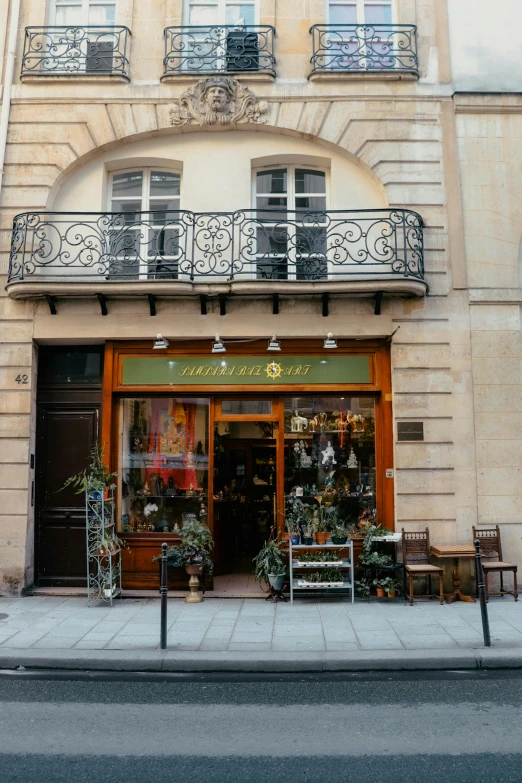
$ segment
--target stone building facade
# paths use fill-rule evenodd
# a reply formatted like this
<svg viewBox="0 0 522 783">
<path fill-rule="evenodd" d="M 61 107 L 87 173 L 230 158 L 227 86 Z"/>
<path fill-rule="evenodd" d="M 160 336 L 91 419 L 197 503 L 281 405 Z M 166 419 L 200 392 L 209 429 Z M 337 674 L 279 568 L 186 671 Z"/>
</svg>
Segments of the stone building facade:
<svg viewBox="0 0 522 783">
<path fill-rule="evenodd" d="M 126 27 L 125 44 L 87 51 L 57 42 L 60 32 L 36 40 L 25 28 L 89 25 L 89 2 L 64 11 L 59 3 L 24 0 L 0 6 L 0 56 L 4 93 L 9 90 L 8 125 L 0 200 L 1 339 L 0 354 L 0 589 L 15 592 L 39 582 L 35 569 L 39 449 L 36 441 L 38 353 L 42 346 L 153 340 L 157 332 L 175 340 L 247 339 L 320 340 L 330 331 L 340 340 L 377 341 L 390 346 L 394 457 L 387 480 L 393 483 L 393 520 L 396 530 L 429 530 L 433 543 L 470 542 L 473 524 L 500 524 L 506 558 L 522 564 L 522 367 L 520 251 L 520 198 L 522 147 L 522 76 L 520 66 L 506 54 L 505 69 L 487 35 L 493 13 L 464 0 L 394 0 L 390 3 L 330 3 L 323 0 L 259 0 L 253 3 L 191 3 L 180 0 L 115 0 L 104 25 Z M 65 261 L 59 278 L 27 239 L 31 218 L 23 225 L 25 258 L 20 262 L 13 220 L 17 214 L 109 213 L 117 172 L 165 170 L 181 177 L 181 209 L 198 213 L 247 211 L 256 205 L 254 172 L 284 166 L 291 172 L 299 166 L 326 173 L 327 210 L 409 210 L 423 217 L 423 275 L 365 276 L 362 266 L 328 288 L 302 279 L 227 289 L 223 315 L 223 289 L 188 287 L 180 293 L 178 280 L 106 279 L 106 286 L 88 276 L 68 276 Z M 209 26 L 227 23 L 270 31 L 265 64 L 227 38 L 202 75 L 185 57 L 191 19 Z M 416 32 L 416 46 L 406 58 L 395 40 L 391 56 L 384 43 L 397 23 Z M 398 423 L 423 423 L 423 440 L 398 440 Z M 13 86 L 7 85 L 10 28 L 17 26 Z M 371 13 L 380 13 L 388 36 L 360 32 L 375 23 Z M 471 32 L 465 30 L 463 5 L 475 22 Z"/>
</svg>

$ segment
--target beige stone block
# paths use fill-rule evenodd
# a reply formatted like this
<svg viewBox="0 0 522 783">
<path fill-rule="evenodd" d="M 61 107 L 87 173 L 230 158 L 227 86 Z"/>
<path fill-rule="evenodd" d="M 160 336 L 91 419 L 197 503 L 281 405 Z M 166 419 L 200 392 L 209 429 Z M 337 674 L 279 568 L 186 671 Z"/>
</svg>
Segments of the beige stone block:
<svg viewBox="0 0 522 783">
<path fill-rule="evenodd" d="M 28 119 L 25 125 L 10 125 L 8 138 L 10 143 L 35 144 L 40 148 L 32 151 L 33 155 L 32 162 L 39 163 L 45 162 L 42 156 L 43 152 L 40 146 L 59 144 L 66 144 L 78 158 L 95 148 L 95 144 L 87 126 L 85 117 L 78 117 L 76 124 L 72 122 L 75 107 L 73 103 L 68 106 L 69 113 L 63 115 L 63 121 L 56 117 L 54 123 L 51 116 L 47 122 L 34 123 L 34 113 L 32 120 Z M 33 111 L 39 113 L 43 107 L 30 105 Z"/>
<path fill-rule="evenodd" d="M 472 350 L 474 359 L 483 358 L 495 358 L 522 357 L 522 335 L 519 331 L 493 332 L 483 332 L 475 331 L 471 333 Z"/>
<path fill-rule="evenodd" d="M 474 389 L 474 400 L 475 410 L 477 413 L 516 412 L 522 412 L 522 386 L 518 385 L 512 386 L 506 386 L 497 385 L 493 386 L 479 386 Z"/>
<path fill-rule="evenodd" d="M 26 439 L 18 439 L 0 438 L 0 463 L 22 463 L 27 466 L 29 458 L 29 441 Z"/>
<path fill-rule="evenodd" d="M 451 289 L 451 280 L 450 276 L 447 272 L 430 274 L 430 269 L 426 267 L 425 270 L 425 279 L 429 286 L 429 293 L 433 296 L 447 296 Z"/>
<path fill-rule="evenodd" d="M 33 302 L 29 300 L 14 300 L 7 296 L 0 297 L 0 319 L 4 319 L 12 321 L 17 320 L 29 320 L 33 318 L 35 306 Z"/>
<path fill-rule="evenodd" d="M 28 188 L 16 187 L 5 187 L 2 192 L 2 207 L 7 208 L 12 207 L 18 209 L 22 203 L 26 209 L 45 209 L 47 202 L 49 192 L 49 188 L 45 187 L 34 187 Z"/>
<path fill-rule="evenodd" d="M 11 366 L 18 367 L 27 367 L 31 366 L 32 360 L 32 346 L 30 343 L 24 344 L 8 343 L 10 344 L 0 344 L 0 367 L 7 367 Z"/>
<path fill-rule="evenodd" d="M 414 520 L 425 521 L 428 525 L 431 519 L 439 520 L 450 519 L 455 519 L 455 499 L 453 495 L 419 495 L 411 494 L 409 495 L 398 495 L 396 502 L 396 516 L 397 520 Z"/>
<path fill-rule="evenodd" d="M 0 489 L 27 489 L 29 481 L 29 470 L 27 463 L 21 464 L 4 464 L 0 464 Z"/>
<path fill-rule="evenodd" d="M 477 487 L 478 495 L 483 496 L 508 496 L 521 494 L 521 489 L 522 467 L 489 467 L 477 470 Z M 521 510 L 521 521 L 522 519 L 522 508 Z"/>
<path fill-rule="evenodd" d="M 304 106 L 304 104 L 300 102 L 282 102 L 280 106 L 277 118 L 277 126 L 281 128 L 298 129 L 300 119 Z"/>
<path fill-rule="evenodd" d="M 32 321 L 22 321 L 20 320 L 12 321 L 5 320 L 0 322 L 0 343 L 12 343 L 19 344 L 25 342 L 31 342 L 33 330 L 33 325 Z"/>
<path fill-rule="evenodd" d="M 451 392 L 453 388 L 453 378 L 450 372 L 446 371 L 428 370 L 414 370 L 395 368 L 392 374 L 392 383 L 394 392 L 402 392 L 414 394 L 420 393 L 447 392 Z"/>
<path fill-rule="evenodd" d="M 504 159 L 503 144 L 503 140 L 498 138 L 482 139 L 478 139 L 466 137 L 459 137 L 458 142 L 459 158 L 465 162 L 477 162 L 481 163 L 494 162 L 502 162 Z"/>
<path fill-rule="evenodd" d="M 12 165 L 26 165 L 31 163 L 36 160 L 42 165 L 55 166 L 61 171 L 73 163 L 78 157 L 70 145 L 66 144 L 56 144 L 52 146 L 47 146 L 43 143 L 38 146 L 36 142 L 33 144 L 8 144 L 6 150 L 6 161 Z"/>
<path fill-rule="evenodd" d="M 521 512 L 522 506 L 522 494 L 510 496 L 478 496 L 478 516 L 479 524 L 486 525 L 501 523 L 512 522 L 520 523 L 522 516 Z"/>
<path fill-rule="evenodd" d="M 0 396 L 0 414 L 19 414 L 30 413 L 31 409 L 31 400 L 30 393 L 17 390 L 15 391 L 4 391 Z"/>
<path fill-rule="evenodd" d="M 344 102 L 332 102 L 325 119 L 321 133 L 322 138 L 335 143 L 338 141 L 345 131 L 350 118 L 350 114 L 348 108 Z"/>
<path fill-rule="evenodd" d="M 497 412 L 493 415 L 489 413 L 476 412 L 476 430 L 484 440 L 518 440 L 522 439 L 522 412 Z"/>
<path fill-rule="evenodd" d="M 108 104 L 107 109 L 114 132 L 117 138 L 123 138 L 130 135 L 136 134 L 137 131 L 131 104 Z"/>
<path fill-rule="evenodd" d="M 7 545 L 23 544 L 25 547 L 25 543 L 27 532 L 27 519 L 24 515 L 16 516 L 9 516 L 1 513 L 0 518 L 0 541 L 3 541 Z"/>
<path fill-rule="evenodd" d="M 395 483 L 397 495 L 412 494 L 439 493 L 455 492 L 455 472 L 451 470 L 401 469 L 397 469 Z"/>
<path fill-rule="evenodd" d="M 410 442 L 412 443 L 401 442 L 395 443 L 395 463 L 397 469 L 420 468 L 442 469 L 454 467 L 454 446 L 452 442 L 442 443 Z"/>
<path fill-rule="evenodd" d="M 369 141 L 360 152 L 360 158 L 372 169 L 384 160 L 394 160 L 409 159 L 418 162 L 423 162 L 440 161 L 441 157 L 441 148 L 440 143 L 428 141 L 405 142 L 381 141 Z"/>
<path fill-rule="evenodd" d="M 449 342 L 442 344 L 435 343 L 418 345 L 414 344 L 401 345 L 394 342 L 392 345 L 392 366 L 394 370 L 400 368 L 449 368 L 451 360 L 451 351 Z"/>
<path fill-rule="evenodd" d="M 470 308 L 470 319 L 472 331 L 519 331 L 521 327 L 520 316 L 520 306 L 516 305 L 475 305 Z"/>
<path fill-rule="evenodd" d="M 476 442 L 476 455 L 477 467 L 485 469 L 494 468 L 503 468 L 507 466 L 511 468 L 522 468 L 522 442 L 499 440 L 494 441 L 490 440 L 483 440 L 478 438 Z"/>
<path fill-rule="evenodd" d="M 468 283 L 470 287 L 476 287 L 480 288 L 489 287 L 516 287 L 518 284 L 518 271 L 515 265 L 503 265 L 496 263 L 486 263 L 469 261 L 468 266 Z"/>
<path fill-rule="evenodd" d="M 18 367 L 0 368 L 0 390 L 11 390 L 30 391 L 32 386 L 32 375 L 30 368 L 24 367 L 22 368 Z"/>
<path fill-rule="evenodd" d="M 475 358 L 473 361 L 473 375 L 474 383 L 478 385 L 507 385 L 520 384 L 522 381 L 522 359 L 518 358 Z"/>
<path fill-rule="evenodd" d="M 30 434 L 30 417 L 26 415 L 15 415 L 13 416 L 6 414 L 0 416 L 0 438 L 28 438 Z"/>
<path fill-rule="evenodd" d="M 441 394 L 435 395 L 406 393 L 402 394 L 394 393 L 393 400 L 394 413 L 396 417 L 415 419 L 427 417 L 452 417 L 453 413 L 453 402 L 451 394 Z"/>
<path fill-rule="evenodd" d="M 26 489 L 0 489 L 0 506 L 4 515 L 26 515 L 28 506 L 28 493 Z"/>
<path fill-rule="evenodd" d="M 386 190 L 390 204 L 407 204 L 409 208 L 415 209 L 426 204 L 445 204 L 445 191 L 442 184 L 437 184 L 413 183 L 409 183 L 391 183 L 386 186 Z"/>
<path fill-rule="evenodd" d="M 316 136 L 318 135 L 327 113 L 330 105 L 327 101 L 321 102 L 309 102 L 304 104 L 304 109 L 300 118 L 299 129 L 302 133 L 310 134 Z"/>
<path fill-rule="evenodd" d="M 133 104 L 132 109 L 136 128 L 139 133 L 142 133 L 157 130 L 157 120 L 155 106 L 152 104 Z"/>
<path fill-rule="evenodd" d="M 23 165 L 11 164 L 4 167 L 4 184 L 8 187 L 45 187 L 50 188 L 54 183 L 61 170 L 56 167 L 44 165 Z"/>
</svg>

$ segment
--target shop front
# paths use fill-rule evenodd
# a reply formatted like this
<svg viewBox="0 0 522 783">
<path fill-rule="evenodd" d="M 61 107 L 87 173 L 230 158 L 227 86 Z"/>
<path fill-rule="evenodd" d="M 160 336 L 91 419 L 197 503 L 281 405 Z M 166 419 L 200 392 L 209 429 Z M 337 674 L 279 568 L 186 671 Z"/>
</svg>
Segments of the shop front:
<svg viewBox="0 0 522 783">
<path fill-rule="evenodd" d="M 117 474 L 117 517 L 119 529 L 128 546 L 123 559 L 123 588 L 141 590 L 158 588 L 158 566 L 153 561 L 163 541 L 174 542 L 182 525 L 193 517 L 207 522 L 215 539 L 215 575 L 252 572 L 252 558 L 273 530 L 285 534 L 285 510 L 296 496 L 314 511 L 325 503 L 336 507 L 340 521 L 353 524 L 373 519 L 393 529 L 393 461 L 389 347 L 381 341 L 341 341 L 336 350 L 325 349 L 322 341 L 285 340 L 280 351 L 267 351 L 267 341 L 226 341 L 226 352 L 212 354 L 209 342 L 173 342 L 163 350 L 153 350 L 151 343 L 107 343 L 105 352 L 102 418 L 102 439 L 107 457 Z"/>
</svg>

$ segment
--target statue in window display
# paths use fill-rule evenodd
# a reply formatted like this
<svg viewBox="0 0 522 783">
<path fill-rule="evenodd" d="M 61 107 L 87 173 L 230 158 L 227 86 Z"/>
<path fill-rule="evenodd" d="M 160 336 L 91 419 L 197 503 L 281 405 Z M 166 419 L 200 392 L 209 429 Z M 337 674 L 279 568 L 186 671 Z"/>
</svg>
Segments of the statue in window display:
<svg viewBox="0 0 522 783">
<path fill-rule="evenodd" d="M 322 465 L 327 466 L 331 465 L 332 466 L 337 464 L 335 458 L 335 451 L 332 445 L 331 441 L 327 441 L 327 445 L 325 449 L 321 452 L 322 456 Z"/>
<path fill-rule="evenodd" d="M 296 409 L 294 415 L 291 419 L 291 432 L 300 433 L 306 431 L 308 427 L 308 420 L 303 416 L 299 415 L 298 409 L 297 411 Z"/>
<path fill-rule="evenodd" d="M 326 412 L 322 412 L 317 414 L 310 420 L 309 425 L 309 430 L 312 432 L 323 432 L 327 429 L 328 415 Z"/>
<path fill-rule="evenodd" d="M 344 415 L 341 411 L 338 417 L 335 422 L 335 425 L 340 434 L 339 444 L 342 449 L 344 445 L 346 432 L 349 430 L 349 423 L 346 417 L 344 419 L 343 416 Z"/>
</svg>

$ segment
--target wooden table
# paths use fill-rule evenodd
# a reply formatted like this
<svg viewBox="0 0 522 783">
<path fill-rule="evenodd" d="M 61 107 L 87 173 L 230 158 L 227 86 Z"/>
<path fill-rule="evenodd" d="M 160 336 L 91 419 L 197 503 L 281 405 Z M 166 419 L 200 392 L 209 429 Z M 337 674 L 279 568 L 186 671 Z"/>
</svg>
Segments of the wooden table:
<svg viewBox="0 0 522 783">
<path fill-rule="evenodd" d="M 453 558 L 453 571 L 452 575 L 453 583 L 453 593 L 447 599 L 447 603 L 452 603 L 456 601 L 471 602 L 476 602 L 473 597 L 466 595 L 461 592 L 460 585 L 459 558 L 465 558 L 469 559 L 475 557 L 475 548 L 473 545 L 461 544 L 452 545 L 432 546 L 431 553 L 434 557 L 441 558 Z"/>
</svg>

